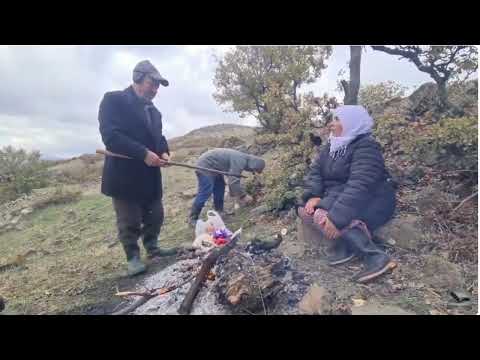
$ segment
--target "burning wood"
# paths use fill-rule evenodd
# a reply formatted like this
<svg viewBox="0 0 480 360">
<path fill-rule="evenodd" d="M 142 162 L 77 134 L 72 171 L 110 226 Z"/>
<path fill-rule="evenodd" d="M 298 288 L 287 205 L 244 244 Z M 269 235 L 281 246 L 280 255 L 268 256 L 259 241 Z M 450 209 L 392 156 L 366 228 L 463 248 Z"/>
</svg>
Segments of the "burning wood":
<svg viewBox="0 0 480 360">
<path fill-rule="evenodd" d="M 309 283 L 305 280 L 308 274 L 302 274 L 294 269 L 289 259 L 276 249 L 283 239 L 281 235 L 274 236 L 272 241 L 264 241 L 254 240 L 243 246 L 238 245 L 239 238 L 239 232 L 230 242 L 207 253 L 196 250 L 189 251 L 180 255 L 176 263 L 147 279 L 143 287 L 150 290 L 142 290 L 116 293 L 127 298 L 139 297 L 126 308 L 115 314 L 266 314 L 298 314 L 298 304 L 308 289 Z M 185 285 L 194 280 L 189 289 Z"/>
<path fill-rule="evenodd" d="M 203 263 L 202 267 L 199 272 L 194 282 L 177 312 L 184 315 L 190 313 L 193 302 L 198 292 L 201 285 L 220 256 L 224 255 L 230 251 L 235 245 L 239 238 L 241 233 L 241 229 L 233 234 L 230 241 L 224 246 L 216 249 L 211 252 L 207 257 Z"/>
</svg>

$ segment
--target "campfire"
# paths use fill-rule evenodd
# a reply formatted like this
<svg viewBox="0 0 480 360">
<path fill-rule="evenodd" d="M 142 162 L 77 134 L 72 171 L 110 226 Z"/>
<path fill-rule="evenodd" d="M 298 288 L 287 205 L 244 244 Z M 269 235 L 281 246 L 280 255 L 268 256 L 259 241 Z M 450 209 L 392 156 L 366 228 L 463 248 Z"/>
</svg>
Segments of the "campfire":
<svg viewBox="0 0 480 360">
<path fill-rule="evenodd" d="M 297 305 L 310 285 L 301 281 L 306 277 L 292 267 L 290 259 L 276 249 L 283 239 L 284 232 L 275 235 L 271 241 L 254 240 L 245 245 L 238 245 L 241 234 L 241 229 L 232 235 L 227 243 L 211 249 L 206 252 L 195 249 L 186 250 L 178 256 L 175 263 L 150 277 L 140 286 L 141 290 L 117 293 L 117 295 L 129 298 L 129 304 L 114 314 L 161 315 L 159 314 L 298 314 Z"/>
</svg>

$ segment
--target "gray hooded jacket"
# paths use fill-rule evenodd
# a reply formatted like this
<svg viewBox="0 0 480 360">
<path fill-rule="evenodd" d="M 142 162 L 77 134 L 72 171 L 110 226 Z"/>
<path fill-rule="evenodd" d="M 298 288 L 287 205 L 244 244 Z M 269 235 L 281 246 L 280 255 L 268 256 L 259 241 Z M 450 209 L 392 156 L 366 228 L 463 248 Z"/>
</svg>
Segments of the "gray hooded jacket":
<svg viewBox="0 0 480 360">
<path fill-rule="evenodd" d="M 218 170 L 235 174 L 240 174 L 244 171 L 254 172 L 261 172 L 265 167 L 265 162 L 262 158 L 235 150 L 226 148 L 215 148 L 202 154 L 197 161 L 197 166 Z M 231 196 L 238 197 L 245 195 L 245 191 L 240 182 L 240 178 L 236 177 L 228 176 L 228 184 Z M 203 175 L 212 176 L 212 173 L 200 171 Z"/>
</svg>

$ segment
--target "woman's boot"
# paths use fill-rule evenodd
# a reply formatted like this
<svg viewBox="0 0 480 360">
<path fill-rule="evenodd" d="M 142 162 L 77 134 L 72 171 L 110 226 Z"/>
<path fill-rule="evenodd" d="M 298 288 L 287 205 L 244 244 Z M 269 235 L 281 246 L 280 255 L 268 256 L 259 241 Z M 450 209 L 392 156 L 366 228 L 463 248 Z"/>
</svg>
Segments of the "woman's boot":
<svg viewBox="0 0 480 360">
<path fill-rule="evenodd" d="M 355 253 L 351 250 L 348 243 L 343 237 L 339 237 L 338 239 L 332 240 L 335 243 L 327 250 L 328 254 L 327 258 L 329 265 L 333 266 L 342 264 L 346 263 L 351 260 L 355 257 Z"/>
<path fill-rule="evenodd" d="M 385 252 L 381 251 L 363 231 L 357 228 L 353 228 L 344 233 L 342 236 L 354 252 L 360 257 L 361 257 L 365 266 L 364 270 L 354 276 L 354 280 L 361 283 L 371 280 L 396 267 L 396 263 L 392 261 L 390 257 Z"/>
</svg>

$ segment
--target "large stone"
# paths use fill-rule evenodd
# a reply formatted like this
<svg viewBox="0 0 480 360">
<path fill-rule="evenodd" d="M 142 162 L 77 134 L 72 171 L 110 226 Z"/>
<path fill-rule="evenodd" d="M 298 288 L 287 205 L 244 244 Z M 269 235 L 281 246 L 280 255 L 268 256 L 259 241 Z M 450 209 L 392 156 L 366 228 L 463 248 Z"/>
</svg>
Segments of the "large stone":
<svg viewBox="0 0 480 360">
<path fill-rule="evenodd" d="M 298 306 L 301 313 L 309 315 L 327 315 L 331 314 L 334 309 L 334 305 L 335 297 L 331 292 L 324 288 L 314 283 L 309 289 L 300 302 Z"/>
<path fill-rule="evenodd" d="M 423 276 L 424 274 L 423 282 L 431 287 L 443 290 L 454 290 L 462 288 L 464 284 L 464 280 L 459 266 L 450 262 L 442 257 L 434 255 L 429 255 L 424 258 Z"/>
<path fill-rule="evenodd" d="M 404 249 L 413 250 L 417 249 L 420 243 L 425 240 L 419 217 L 412 215 L 403 215 L 403 216 L 395 218 L 376 231 L 376 235 L 391 244 L 394 244 L 399 247 Z"/>
<path fill-rule="evenodd" d="M 438 100 L 437 91 L 437 86 L 434 82 L 429 82 L 422 85 L 409 96 L 410 106 L 413 113 L 418 116 L 433 108 Z"/>
</svg>

